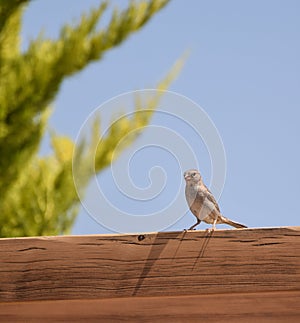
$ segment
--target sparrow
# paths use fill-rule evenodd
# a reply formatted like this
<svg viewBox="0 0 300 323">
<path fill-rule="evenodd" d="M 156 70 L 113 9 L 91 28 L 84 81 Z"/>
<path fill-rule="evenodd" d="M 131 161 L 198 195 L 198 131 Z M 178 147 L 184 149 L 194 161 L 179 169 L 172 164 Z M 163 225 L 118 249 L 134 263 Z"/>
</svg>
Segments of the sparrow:
<svg viewBox="0 0 300 323">
<path fill-rule="evenodd" d="M 236 228 L 247 228 L 245 225 L 235 222 L 227 218 L 221 214 L 220 209 L 213 195 L 206 186 L 203 182 L 202 178 L 198 170 L 192 169 L 184 172 L 184 178 L 186 182 L 185 193 L 187 203 L 191 211 L 197 218 L 197 222 L 187 230 L 191 230 L 197 226 L 202 221 L 212 225 L 212 230 L 214 230 L 217 224 L 224 223 L 222 224 L 227 224 Z"/>
</svg>

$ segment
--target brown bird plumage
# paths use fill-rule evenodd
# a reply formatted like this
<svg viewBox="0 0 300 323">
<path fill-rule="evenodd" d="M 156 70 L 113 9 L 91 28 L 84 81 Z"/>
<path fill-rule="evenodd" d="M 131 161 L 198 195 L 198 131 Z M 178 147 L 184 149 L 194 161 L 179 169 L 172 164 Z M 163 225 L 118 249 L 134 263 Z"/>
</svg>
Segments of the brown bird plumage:
<svg viewBox="0 0 300 323">
<path fill-rule="evenodd" d="M 189 230 L 191 230 L 197 226 L 202 221 L 212 225 L 212 228 L 215 229 L 215 224 L 227 224 L 236 228 L 247 228 L 245 225 L 235 222 L 227 218 L 221 214 L 220 209 L 213 195 L 212 194 L 203 182 L 200 174 L 198 170 L 192 169 L 185 172 L 184 175 L 186 182 L 185 194 L 188 205 L 191 211 L 197 218 L 197 223 L 190 227 Z"/>
</svg>

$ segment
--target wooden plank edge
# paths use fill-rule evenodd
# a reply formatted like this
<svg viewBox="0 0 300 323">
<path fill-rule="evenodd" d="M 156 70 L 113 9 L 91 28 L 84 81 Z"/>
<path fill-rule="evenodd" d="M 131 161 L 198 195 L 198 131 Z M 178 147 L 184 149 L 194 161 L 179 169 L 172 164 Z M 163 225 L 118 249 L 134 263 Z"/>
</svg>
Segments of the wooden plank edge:
<svg viewBox="0 0 300 323">
<path fill-rule="evenodd" d="M 86 237 L 90 238 L 95 237 L 101 237 L 114 238 L 127 236 L 130 237 L 134 236 L 135 237 L 139 235 L 143 235 L 152 236 L 150 235 L 164 234 L 162 233 L 173 235 L 177 235 L 183 232 L 183 231 L 169 231 L 147 232 L 137 232 L 119 233 L 97 234 L 75 235 L 69 235 L 47 236 L 40 236 L 22 237 L 0 238 L 0 242 L 7 240 L 18 240 L 22 239 L 26 240 L 35 239 L 41 239 L 50 240 L 54 239 L 57 240 L 61 240 L 73 238 L 82 238 Z M 293 231 L 300 231 L 300 226 L 282 226 L 278 227 L 259 227 L 240 229 L 235 229 L 231 228 L 225 229 L 219 229 L 217 228 L 215 232 L 218 233 L 228 232 L 251 231 L 262 231 L 268 232 L 266 231 L 280 230 L 285 229 Z M 190 233 L 204 233 L 208 230 L 192 230 L 186 232 Z"/>
<path fill-rule="evenodd" d="M 294 291 L 247 293 L 218 294 L 178 296 L 150 297 L 135 297 L 113 298 L 109 299 L 36 301 L 26 302 L 0 303 L 0 322 L 29 322 L 60 321 L 77 322 L 94 321 L 109 322 L 113 321 L 144 322 L 152 322 L 156 320 L 179 322 L 186 320 L 193 322 L 204 320 L 210 322 L 278 322 L 300 322 L 300 290 Z"/>
</svg>

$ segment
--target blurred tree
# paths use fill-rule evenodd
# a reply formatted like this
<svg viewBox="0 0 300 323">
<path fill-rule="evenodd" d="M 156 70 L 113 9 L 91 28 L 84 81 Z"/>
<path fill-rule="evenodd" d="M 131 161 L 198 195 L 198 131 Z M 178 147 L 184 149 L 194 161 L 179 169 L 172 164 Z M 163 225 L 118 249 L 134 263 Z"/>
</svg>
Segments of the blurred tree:
<svg viewBox="0 0 300 323">
<path fill-rule="evenodd" d="M 80 143 L 73 158 L 75 143 L 68 137 L 52 135 L 53 155 L 44 157 L 38 156 L 38 149 L 46 129 L 51 104 L 59 90 L 63 80 L 67 77 L 81 70 L 91 62 L 100 59 L 106 51 L 120 44 L 131 34 L 143 26 L 153 15 L 164 7 L 169 0 L 153 0 L 137 2 L 130 2 L 124 11 L 114 10 L 106 28 L 96 31 L 96 26 L 107 7 L 106 2 L 84 14 L 76 25 L 64 25 L 57 40 L 45 39 L 41 36 L 31 42 L 25 52 L 20 51 L 20 34 L 23 9 L 31 0 L 0 0 L 0 178 L 0 237 L 65 234 L 69 232 L 80 207 L 72 176 L 72 160 L 80 170 L 80 178 L 77 184 L 81 190 L 86 187 L 94 169 L 98 172 L 111 163 L 117 155 L 113 153 L 119 141 L 133 130 L 141 130 L 149 121 L 152 109 L 157 105 L 160 95 L 153 97 L 135 112 L 132 117 L 121 118 L 113 124 L 105 138 L 101 140 L 101 145 L 97 146 L 100 139 L 100 120 L 95 120 L 90 139 Z M 178 63 L 158 86 L 159 89 L 166 89 L 177 73 L 179 68 Z M 131 143 L 135 136 L 130 137 L 120 149 Z"/>
</svg>

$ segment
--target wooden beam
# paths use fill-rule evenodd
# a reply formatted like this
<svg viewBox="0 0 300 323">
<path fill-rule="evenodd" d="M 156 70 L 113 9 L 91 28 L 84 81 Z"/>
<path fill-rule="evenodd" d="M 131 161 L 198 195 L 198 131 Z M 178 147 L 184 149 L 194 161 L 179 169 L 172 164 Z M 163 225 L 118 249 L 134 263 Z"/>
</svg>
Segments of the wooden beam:
<svg viewBox="0 0 300 323">
<path fill-rule="evenodd" d="M 218 294 L 183 296 L 141 297 L 83 300 L 38 301 L 32 302 L 18 302 L 0 303 L 0 322 L 29 323 L 34 322 L 38 323 L 43 322 L 152 322 L 227 322 L 235 323 L 246 322 L 268 322 L 272 323 L 279 322 L 298 323 L 300 316 L 300 291 L 282 292 L 241 293 L 225 294 Z M 173 294 L 177 294 L 176 289 Z"/>
<path fill-rule="evenodd" d="M 217 230 L 211 235 L 205 231 L 149 233 L 139 234 L 44 237 L 5 239 L 0 239 L 0 302 L 8 302 L 42 300 L 103 299 L 136 296 L 150 297 L 167 296 L 200 295 L 227 293 L 256 293 L 300 290 L 300 227 L 229 230 Z"/>
</svg>

